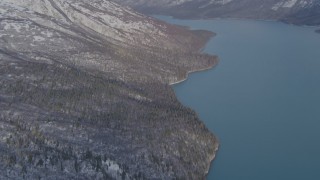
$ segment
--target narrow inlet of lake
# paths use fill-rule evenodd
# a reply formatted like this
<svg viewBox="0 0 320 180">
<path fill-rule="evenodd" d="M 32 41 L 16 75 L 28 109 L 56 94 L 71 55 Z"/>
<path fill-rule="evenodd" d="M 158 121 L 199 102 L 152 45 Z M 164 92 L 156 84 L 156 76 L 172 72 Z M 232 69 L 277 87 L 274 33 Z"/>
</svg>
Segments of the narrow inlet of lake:
<svg viewBox="0 0 320 180">
<path fill-rule="evenodd" d="M 188 26 L 192 29 L 202 29 L 216 32 L 217 36 L 210 40 L 204 51 L 208 53 L 218 55 L 220 60 L 219 64 L 214 68 L 208 71 L 194 73 L 189 76 L 188 80 L 174 86 L 178 99 L 185 105 L 194 109 L 207 126 L 220 139 L 220 148 L 214 161 L 207 179 L 212 180 L 315 180 L 320 179 L 320 145 L 319 141 L 320 135 L 320 34 L 315 33 L 315 27 L 307 27 L 295 26 L 276 22 L 241 20 L 179 20 L 164 16 L 155 16 L 169 23 Z"/>
</svg>

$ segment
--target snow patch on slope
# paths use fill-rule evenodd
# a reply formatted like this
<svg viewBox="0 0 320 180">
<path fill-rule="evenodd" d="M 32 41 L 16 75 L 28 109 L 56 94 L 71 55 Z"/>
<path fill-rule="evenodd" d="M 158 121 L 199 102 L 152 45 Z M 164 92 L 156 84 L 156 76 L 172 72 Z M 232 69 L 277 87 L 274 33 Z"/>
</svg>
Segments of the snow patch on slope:
<svg viewBox="0 0 320 180">
<path fill-rule="evenodd" d="M 224 5 L 229 3 L 233 1 L 234 0 L 212 0 L 210 1 L 206 4 L 199 7 L 200 8 L 204 8 L 212 4 Z"/>
<path fill-rule="evenodd" d="M 285 1 L 281 1 L 275 4 L 272 8 L 272 10 L 276 11 L 281 8 L 291 8 L 295 6 L 297 4 L 298 0 L 287 0 Z"/>
<path fill-rule="evenodd" d="M 298 0 L 289 0 L 285 2 L 284 2 L 282 6 L 282 7 L 287 8 L 291 8 L 296 4 Z"/>
</svg>

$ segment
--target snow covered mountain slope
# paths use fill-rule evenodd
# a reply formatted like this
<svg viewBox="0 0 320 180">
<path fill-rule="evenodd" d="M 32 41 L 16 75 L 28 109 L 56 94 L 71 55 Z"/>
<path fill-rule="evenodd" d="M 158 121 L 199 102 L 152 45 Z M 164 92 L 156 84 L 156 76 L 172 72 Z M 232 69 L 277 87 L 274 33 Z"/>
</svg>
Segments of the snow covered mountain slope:
<svg viewBox="0 0 320 180">
<path fill-rule="evenodd" d="M 175 0 L 171 1 L 163 0 L 141 0 L 137 1 L 133 0 L 113 0 L 115 1 L 132 7 L 142 12 L 149 13 L 164 14 L 171 15 L 182 18 L 209 18 L 220 17 L 227 18 L 225 17 L 242 18 L 270 19 L 280 20 L 298 24 L 307 24 L 311 25 L 320 24 L 320 1 L 316 0 Z"/>
<path fill-rule="evenodd" d="M 160 71 L 157 77 L 162 82 L 175 81 L 175 77 L 170 75 L 177 74 L 176 69 L 183 64 L 189 64 L 187 63 L 170 61 L 165 63 L 171 63 L 172 70 L 161 67 L 162 63 L 155 64 L 151 63 L 154 59 L 150 59 L 149 62 L 140 62 L 142 59 L 137 59 L 128 63 L 124 60 L 125 56 L 130 56 L 128 52 L 133 51 L 137 54 L 143 49 L 156 49 L 161 55 L 160 51 L 164 49 L 170 49 L 173 51 L 194 50 L 200 47 L 204 39 L 199 38 L 189 31 L 173 26 L 165 24 L 122 7 L 112 2 L 103 0 L 96 0 L 92 1 L 84 0 L 28 0 L 24 1 L 16 0 L 3 0 L 0 7 L 1 29 L 0 34 L 2 42 L 0 46 L 8 50 L 17 53 L 21 52 L 24 56 L 28 55 L 31 58 L 37 57 L 35 53 L 44 52 L 50 55 L 63 57 L 58 59 L 79 65 L 95 68 L 107 72 L 111 72 L 119 77 L 123 72 L 127 72 L 127 78 L 138 76 L 137 71 L 141 68 L 146 69 L 144 63 L 152 64 L 150 70 L 140 71 L 141 75 L 154 78 L 154 72 Z M 87 52 L 92 52 L 105 54 L 102 59 Z M 111 61 L 115 56 L 121 56 L 121 60 Z M 133 69 L 129 66 L 134 65 L 139 66 Z M 196 66 L 197 62 L 191 62 L 194 64 L 189 67 Z M 128 51 L 122 51 L 124 47 Z"/>
<path fill-rule="evenodd" d="M 172 89 L 167 84 L 183 79 L 188 71 L 210 67 L 216 62 L 216 58 L 205 54 L 200 54 L 198 51 L 212 34 L 208 32 L 190 31 L 181 27 L 175 27 L 145 16 L 106 0 L 1 0 L 0 7 L 0 179 L 170 179 L 203 179 L 214 156 L 217 145 L 216 139 L 205 127 L 193 111 L 182 106 L 177 100 Z"/>
</svg>

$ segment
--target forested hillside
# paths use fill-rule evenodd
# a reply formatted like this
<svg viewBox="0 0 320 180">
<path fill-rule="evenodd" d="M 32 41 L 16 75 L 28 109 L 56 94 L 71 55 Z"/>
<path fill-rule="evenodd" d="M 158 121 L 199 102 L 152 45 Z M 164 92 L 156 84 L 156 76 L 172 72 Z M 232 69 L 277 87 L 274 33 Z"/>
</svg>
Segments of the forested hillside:
<svg viewBox="0 0 320 180">
<path fill-rule="evenodd" d="M 217 147 L 217 140 L 198 118 L 195 112 L 183 106 L 178 102 L 172 89 L 168 84 L 185 78 L 186 72 L 214 66 L 217 57 L 199 53 L 199 50 L 213 33 L 201 32 L 202 36 L 198 36 L 198 32 L 193 32 L 181 27 L 173 26 L 145 16 L 106 0 L 2 0 L 0 4 L 0 158 L 0 179 L 155 179 L 204 179 Z"/>
</svg>

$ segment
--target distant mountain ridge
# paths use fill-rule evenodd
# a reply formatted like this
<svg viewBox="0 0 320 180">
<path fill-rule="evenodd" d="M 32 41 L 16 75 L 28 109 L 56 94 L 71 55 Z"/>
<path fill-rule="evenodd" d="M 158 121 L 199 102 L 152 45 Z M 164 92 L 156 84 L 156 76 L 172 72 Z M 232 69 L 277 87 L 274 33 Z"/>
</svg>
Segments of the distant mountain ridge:
<svg viewBox="0 0 320 180">
<path fill-rule="evenodd" d="M 173 1 L 165 0 L 113 0 L 125 5 L 131 6 L 141 12 L 147 13 L 171 15 L 180 18 L 243 18 L 266 19 L 270 19 L 284 21 L 289 23 L 311 25 L 320 25 L 320 0 L 171 0 Z"/>
</svg>

